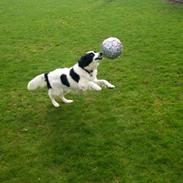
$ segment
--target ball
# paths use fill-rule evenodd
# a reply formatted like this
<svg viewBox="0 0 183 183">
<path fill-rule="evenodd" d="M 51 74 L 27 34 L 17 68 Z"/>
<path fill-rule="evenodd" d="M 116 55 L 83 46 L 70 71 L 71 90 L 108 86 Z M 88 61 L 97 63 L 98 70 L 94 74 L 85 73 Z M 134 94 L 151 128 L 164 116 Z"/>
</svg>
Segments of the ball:
<svg viewBox="0 0 183 183">
<path fill-rule="evenodd" d="M 104 56 L 110 59 L 114 59 L 121 55 L 123 48 L 123 46 L 121 42 L 118 38 L 114 37 L 110 37 L 106 39 L 105 39 L 102 44 L 101 46 L 101 50 Z"/>
</svg>

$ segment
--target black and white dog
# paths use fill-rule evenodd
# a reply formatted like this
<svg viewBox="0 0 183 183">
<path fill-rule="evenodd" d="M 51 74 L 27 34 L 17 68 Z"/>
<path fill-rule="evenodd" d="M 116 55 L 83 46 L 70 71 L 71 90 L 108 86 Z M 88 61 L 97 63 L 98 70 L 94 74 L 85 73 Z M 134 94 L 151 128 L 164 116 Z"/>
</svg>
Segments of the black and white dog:
<svg viewBox="0 0 183 183">
<path fill-rule="evenodd" d="M 63 102 L 66 103 L 71 103 L 74 101 L 72 100 L 68 100 L 63 96 L 71 91 L 82 90 L 84 91 L 89 89 L 92 90 L 100 91 L 102 86 L 105 86 L 109 88 L 114 88 L 115 86 L 105 80 L 98 80 L 97 77 L 97 68 L 99 64 L 100 60 L 102 60 L 102 53 L 97 53 L 94 51 L 90 51 L 88 52 L 82 56 L 78 62 L 73 67 L 69 68 L 60 68 L 55 70 L 48 73 L 44 73 L 37 76 L 30 81 L 27 86 L 28 90 L 34 90 L 38 88 L 48 87 L 48 94 L 50 98 L 52 103 L 55 107 L 59 107 L 59 103 L 55 100 L 56 97 L 60 97 Z"/>
</svg>

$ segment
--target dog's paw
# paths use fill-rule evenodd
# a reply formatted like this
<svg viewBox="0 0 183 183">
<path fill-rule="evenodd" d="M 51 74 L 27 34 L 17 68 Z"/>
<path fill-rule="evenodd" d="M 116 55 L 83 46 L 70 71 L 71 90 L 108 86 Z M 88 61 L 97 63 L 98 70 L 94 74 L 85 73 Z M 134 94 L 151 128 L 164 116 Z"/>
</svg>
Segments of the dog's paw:
<svg viewBox="0 0 183 183">
<path fill-rule="evenodd" d="M 72 100 L 65 100 L 64 103 L 69 104 L 75 102 Z"/>
<path fill-rule="evenodd" d="M 116 88 L 115 87 L 115 86 L 111 84 L 107 86 L 107 88 L 112 89 Z"/>
<path fill-rule="evenodd" d="M 58 108 L 60 105 L 59 103 L 55 102 L 53 103 L 52 103 L 54 107 Z"/>
<path fill-rule="evenodd" d="M 95 90 L 97 91 L 101 91 L 103 89 L 99 86 L 95 86 Z"/>
</svg>

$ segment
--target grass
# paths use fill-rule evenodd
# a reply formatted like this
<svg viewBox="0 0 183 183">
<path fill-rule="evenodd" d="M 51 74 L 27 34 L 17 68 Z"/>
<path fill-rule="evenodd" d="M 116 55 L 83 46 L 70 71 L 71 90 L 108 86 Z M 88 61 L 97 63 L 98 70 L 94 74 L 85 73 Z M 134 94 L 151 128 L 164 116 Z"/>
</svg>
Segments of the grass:
<svg viewBox="0 0 183 183">
<path fill-rule="evenodd" d="M 0 99 L 0 182 L 5 183 L 128 183 L 181 183 L 183 179 L 183 87 L 183 67 L 182 63 L 183 55 L 182 49 L 183 45 L 183 6 L 170 3 L 164 0 L 76 0 L 71 1 L 63 0 L 13 0 L 0 0 Z M 105 89 L 100 92 L 88 92 L 81 95 L 72 95 L 68 96 L 76 101 L 70 105 L 63 105 L 58 109 L 53 108 L 47 96 L 46 90 L 31 92 L 26 91 L 27 82 L 34 76 L 40 73 L 52 70 L 58 67 L 71 66 L 76 62 L 80 55 L 89 50 L 99 50 L 101 41 L 110 36 L 115 36 L 121 39 L 125 47 L 124 55 L 116 61 L 104 60 L 99 69 L 99 78 L 104 78 L 116 85 L 116 89 L 112 90 Z"/>
</svg>

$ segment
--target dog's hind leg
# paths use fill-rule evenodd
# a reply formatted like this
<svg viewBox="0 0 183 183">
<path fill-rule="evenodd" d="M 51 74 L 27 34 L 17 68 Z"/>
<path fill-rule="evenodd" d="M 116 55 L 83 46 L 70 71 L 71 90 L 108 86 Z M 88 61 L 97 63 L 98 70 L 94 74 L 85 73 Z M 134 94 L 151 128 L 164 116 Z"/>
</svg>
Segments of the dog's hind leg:
<svg viewBox="0 0 183 183">
<path fill-rule="evenodd" d="M 73 100 L 70 100 L 66 99 L 63 95 L 61 98 L 64 103 L 68 104 L 73 102 Z"/>
<path fill-rule="evenodd" d="M 73 100 L 69 100 L 65 98 L 63 93 L 61 93 L 61 99 L 64 103 L 68 104 L 73 102 Z"/>
<path fill-rule="evenodd" d="M 54 96 L 51 88 L 50 90 L 49 88 L 48 92 L 49 98 L 50 98 L 52 103 L 54 106 L 55 107 L 59 107 L 60 106 L 58 102 L 56 102 L 55 98 L 54 100 Z"/>
</svg>

